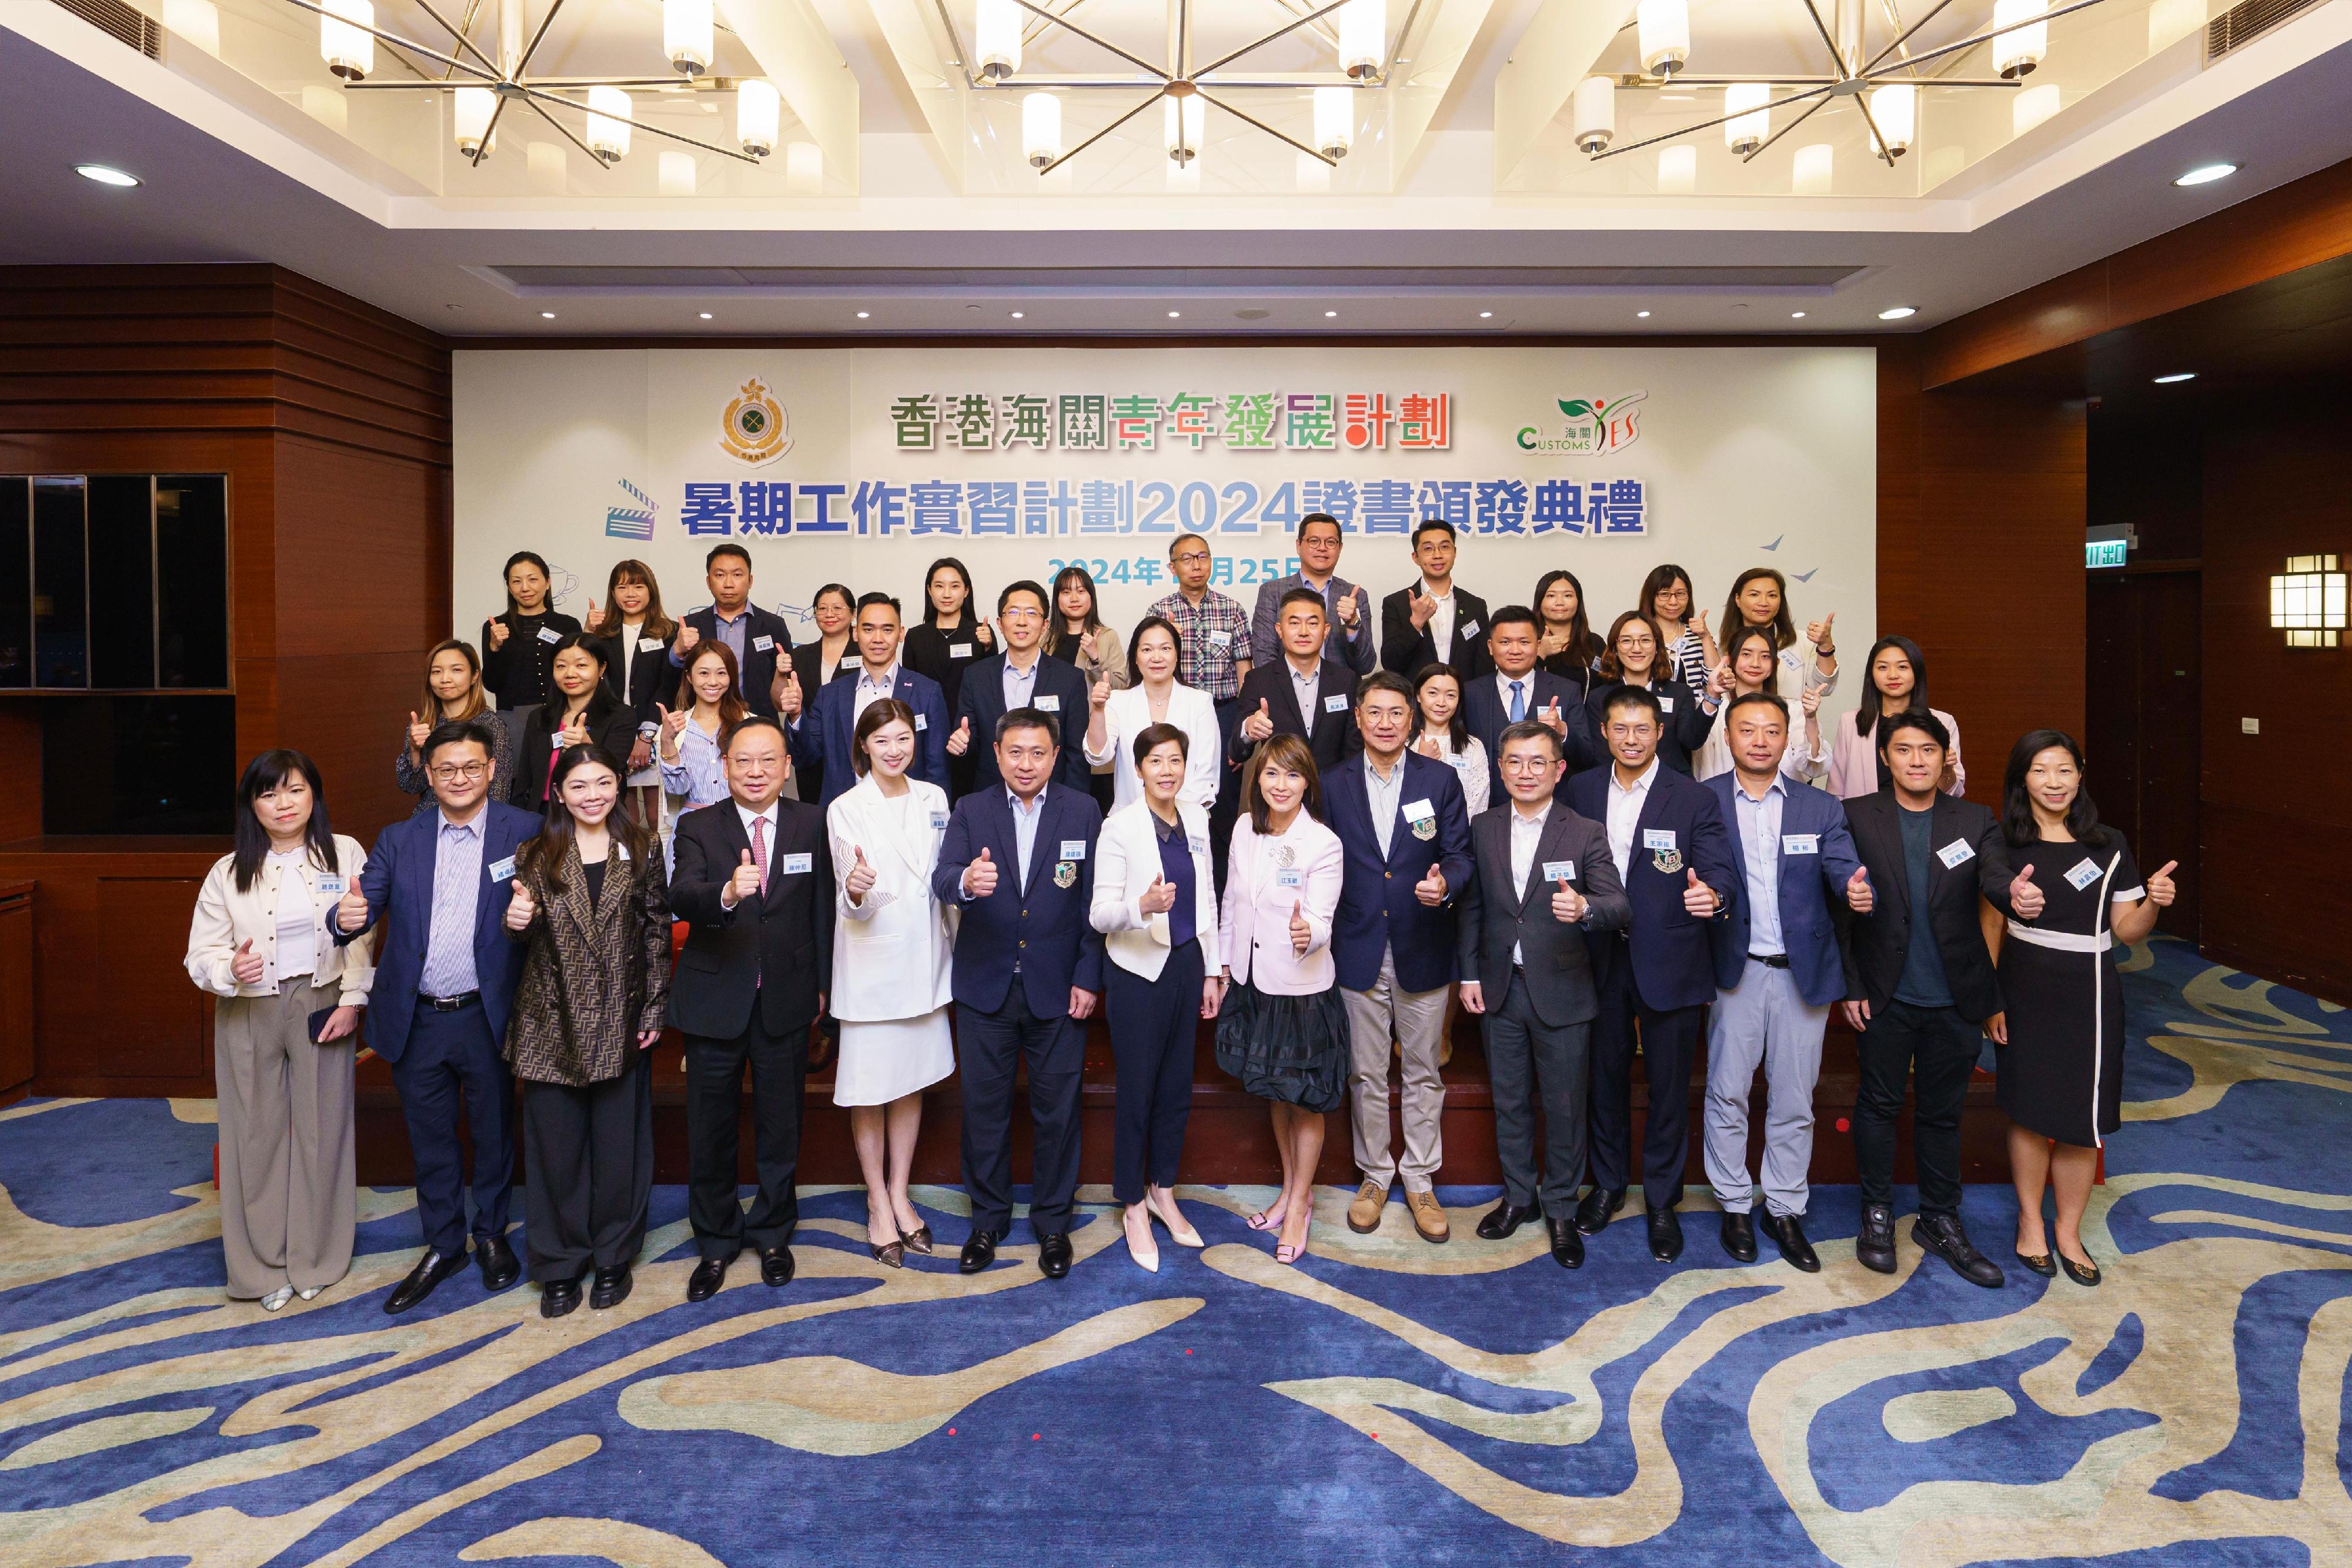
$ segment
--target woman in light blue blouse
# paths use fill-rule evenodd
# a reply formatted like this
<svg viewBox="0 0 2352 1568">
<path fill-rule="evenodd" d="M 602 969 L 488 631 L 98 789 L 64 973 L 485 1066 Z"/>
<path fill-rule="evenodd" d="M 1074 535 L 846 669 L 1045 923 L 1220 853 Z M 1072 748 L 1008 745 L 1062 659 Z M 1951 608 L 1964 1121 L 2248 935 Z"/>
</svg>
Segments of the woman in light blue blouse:
<svg viewBox="0 0 2352 1568">
<path fill-rule="evenodd" d="M 683 811 L 729 799 L 721 761 L 720 738 L 748 713 L 737 693 L 737 662 L 728 645 L 714 639 L 699 643 L 688 659 L 677 695 L 677 707 L 658 706 L 657 754 L 663 788 Z"/>
</svg>

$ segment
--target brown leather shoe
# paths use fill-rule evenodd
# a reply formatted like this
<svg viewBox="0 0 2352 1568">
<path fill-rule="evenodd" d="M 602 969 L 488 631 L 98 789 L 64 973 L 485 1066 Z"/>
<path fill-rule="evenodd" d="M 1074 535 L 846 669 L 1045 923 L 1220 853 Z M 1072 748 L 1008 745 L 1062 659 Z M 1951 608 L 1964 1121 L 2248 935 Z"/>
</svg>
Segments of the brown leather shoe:
<svg viewBox="0 0 2352 1568">
<path fill-rule="evenodd" d="M 1367 1176 L 1348 1208 L 1347 1221 L 1350 1229 L 1358 1234 L 1370 1234 L 1379 1228 L 1387 1201 L 1388 1185 L 1385 1181 Z"/>
<path fill-rule="evenodd" d="M 1416 1229 L 1423 1240 L 1435 1244 L 1446 1243 L 1450 1236 L 1450 1223 L 1445 1211 L 1432 1191 L 1407 1191 L 1407 1202 Z"/>
</svg>

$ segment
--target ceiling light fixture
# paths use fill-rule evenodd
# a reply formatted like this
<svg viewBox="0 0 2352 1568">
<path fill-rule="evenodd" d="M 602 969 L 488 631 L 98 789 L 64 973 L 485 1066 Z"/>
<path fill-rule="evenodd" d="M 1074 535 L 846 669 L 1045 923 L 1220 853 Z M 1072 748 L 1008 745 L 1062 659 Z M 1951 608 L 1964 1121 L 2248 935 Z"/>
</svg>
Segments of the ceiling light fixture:
<svg viewBox="0 0 2352 1568">
<path fill-rule="evenodd" d="M 736 135 L 738 145 L 746 155 L 757 159 L 771 155 L 778 140 L 781 119 L 781 98 L 774 85 L 762 78 L 743 78 L 736 84 Z"/>
<path fill-rule="evenodd" d="M 1480 318 L 1484 319 L 1492 318 L 1493 314 L 1491 310 L 1480 311 Z"/>
<path fill-rule="evenodd" d="M 551 311 L 543 311 L 540 313 L 542 319 L 555 319 L 555 313 Z"/>
<path fill-rule="evenodd" d="M 1335 319 L 1339 313 L 1335 310 L 1327 309 L 1323 315 L 1328 319 Z"/>
<path fill-rule="evenodd" d="M 1643 71 L 1664 78 L 1670 78 L 1685 65 L 1689 52 L 1689 27 L 1686 0 L 1641 0 L 1637 14 L 1637 39 Z"/>
<path fill-rule="evenodd" d="M 864 310 L 856 311 L 856 319 L 866 319 L 869 318 L 870 312 Z"/>
<path fill-rule="evenodd" d="M 2237 172 L 2239 165 L 2229 162 L 2216 162 L 2192 168 L 2177 178 L 2173 183 L 2178 187 L 2192 187 L 2215 182 L 2228 177 Z"/>
<path fill-rule="evenodd" d="M 1648 319 L 1653 313 L 1647 309 L 1637 310 L 1637 319 Z"/>
<path fill-rule="evenodd" d="M 1615 78 L 1602 75 L 1591 75 L 1579 82 L 1572 96 L 1573 139 L 1579 151 L 1591 154 L 1604 151 L 1615 135 Z"/>
<path fill-rule="evenodd" d="M 1807 312 L 1801 310 L 1791 312 L 1791 319 L 1801 319 L 1806 318 Z"/>
<path fill-rule="evenodd" d="M 690 79 L 709 72 L 715 54 L 715 23 L 712 0 L 662 0 L 664 50 L 676 71 Z"/>
<path fill-rule="evenodd" d="M 714 318 L 711 312 L 705 311 L 699 313 L 699 319 L 705 320 L 709 320 Z"/>
<path fill-rule="evenodd" d="M 2196 372 L 2176 372 L 2158 376 L 2153 379 L 2155 384 L 2163 385 L 2183 382 L 2196 379 Z"/>
<path fill-rule="evenodd" d="M 1176 310 L 1171 310 L 1167 312 L 1168 318 L 1172 319 L 1181 318 L 1181 312 Z"/>
<path fill-rule="evenodd" d="M 1906 305 L 1900 305 L 1878 311 L 1878 319 L 1884 320 L 1897 320 L 1906 319 L 1916 313 L 1916 308 Z"/>
<path fill-rule="evenodd" d="M 1014 310 L 1010 313 L 1012 319 L 1024 319 L 1024 312 L 1018 310 Z"/>
<path fill-rule="evenodd" d="M 75 172 L 84 178 L 107 185 L 121 188 L 137 187 L 142 182 L 138 178 L 121 170 L 107 165 L 93 163 L 82 163 L 75 166 Z"/>
</svg>

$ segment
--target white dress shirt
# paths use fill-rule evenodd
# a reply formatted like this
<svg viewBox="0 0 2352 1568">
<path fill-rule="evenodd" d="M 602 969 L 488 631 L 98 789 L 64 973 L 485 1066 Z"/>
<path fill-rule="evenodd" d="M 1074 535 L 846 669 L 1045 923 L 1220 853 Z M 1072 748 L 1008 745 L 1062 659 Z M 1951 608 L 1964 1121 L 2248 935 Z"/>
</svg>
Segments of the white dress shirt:
<svg viewBox="0 0 2352 1568">
<path fill-rule="evenodd" d="M 1537 670 L 1531 667 L 1525 674 L 1514 677 L 1497 671 L 1494 677 L 1498 698 L 1507 722 L 1516 722 L 1521 718 L 1535 717 L 1537 713 L 1535 693 Z M 1513 714 L 1513 686 L 1515 683 L 1521 688 L 1519 695 L 1521 712 L 1515 717 Z"/>
<path fill-rule="evenodd" d="M 899 675 L 899 666 L 895 660 L 877 679 L 861 662 L 856 685 L 853 694 L 852 730 L 868 706 L 876 701 L 895 696 L 896 685 Z"/>
<path fill-rule="evenodd" d="M 1420 592 L 1436 600 L 1436 609 L 1427 627 L 1439 662 L 1453 664 L 1451 645 L 1455 622 L 1455 606 L 1454 591 L 1452 586 L 1442 595 L 1438 595 L 1424 578 L 1419 584 Z"/>
<path fill-rule="evenodd" d="M 1286 655 L 1285 662 L 1301 716 L 1306 735 L 1311 739 L 1318 716 L 1317 711 L 1319 702 L 1320 662 L 1309 673 L 1302 674 L 1296 664 Z"/>
<path fill-rule="evenodd" d="M 747 839 L 762 848 L 767 871 L 772 873 L 776 846 L 777 806 L 773 802 L 763 811 L 754 812 L 737 800 L 737 808 Z M 754 837 L 754 823 L 764 823 Z M 767 878 L 763 874 L 762 890 L 766 887 Z"/>
<path fill-rule="evenodd" d="M 1384 778 L 1368 752 L 1362 759 L 1370 812 L 1383 859 L 1390 854 L 1393 828 L 1400 810 L 1402 788 L 1405 770 L 1404 758 L 1400 756 Z"/>
<path fill-rule="evenodd" d="M 1635 831 L 1650 789 L 1656 778 L 1660 765 L 1654 755 L 1651 763 L 1630 789 L 1622 784 L 1615 761 L 1610 763 L 1611 775 L 1607 791 L 1606 827 L 1611 851 L 1622 880 L 1630 874 Z"/>
<path fill-rule="evenodd" d="M 1550 798 L 1547 797 L 1535 815 L 1529 818 L 1514 800 L 1510 807 L 1510 849 L 1513 887 L 1519 899 L 1523 903 L 1552 804 Z M 1521 946 L 1515 943 L 1512 960 L 1515 967 L 1523 967 Z"/>
</svg>

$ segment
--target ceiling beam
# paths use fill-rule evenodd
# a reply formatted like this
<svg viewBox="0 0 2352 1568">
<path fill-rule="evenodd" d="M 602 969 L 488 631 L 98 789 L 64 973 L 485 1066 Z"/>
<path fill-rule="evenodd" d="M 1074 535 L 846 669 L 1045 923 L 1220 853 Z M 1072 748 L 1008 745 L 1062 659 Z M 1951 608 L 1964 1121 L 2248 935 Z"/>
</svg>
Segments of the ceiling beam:
<svg viewBox="0 0 2352 1568">
<path fill-rule="evenodd" d="M 807 0 L 718 0 L 721 18 L 750 50 L 787 106 L 821 149 L 827 183 L 844 182 L 852 194 L 859 190 L 859 93 L 857 80 L 836 46 L 832 34 Z"/>
<path fill-rule="evenodd" d="M 1615 35 L 1633 19 L 1638 0 L 1546 0 L 1496 75 L 1495 89 L 1493 148 L 1496 189 L 1509 190 L 1519 169 L 1568 104 L 1576 86 L 1587 76 Z"/>
</svg>

